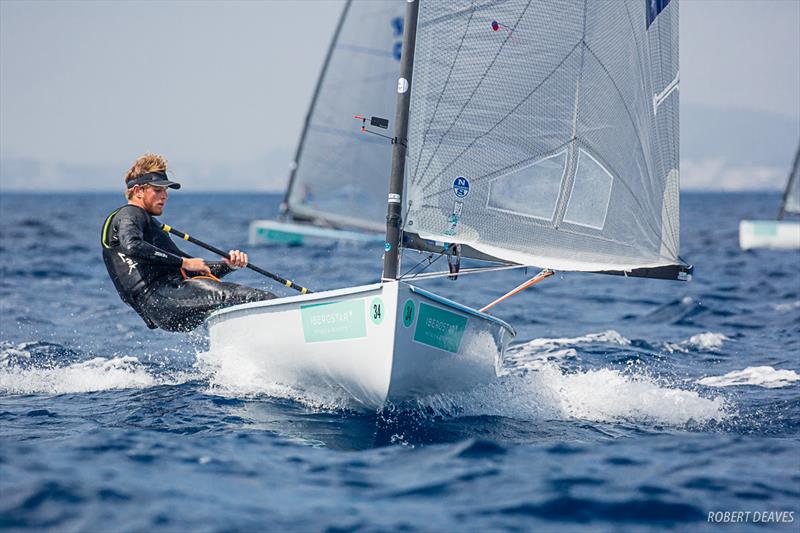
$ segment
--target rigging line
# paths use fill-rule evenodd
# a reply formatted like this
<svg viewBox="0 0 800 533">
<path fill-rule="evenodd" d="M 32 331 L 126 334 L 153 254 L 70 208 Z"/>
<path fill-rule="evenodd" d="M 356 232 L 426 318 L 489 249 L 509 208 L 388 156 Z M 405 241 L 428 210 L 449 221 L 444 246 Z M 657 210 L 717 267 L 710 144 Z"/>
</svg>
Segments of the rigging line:
<svg viewBox="0 0 800 533">
<path fill-rule="evenodd" d="M 544 269 L 531 279 L 521 284 L 509 292 L 485 306 L 478 311 L 483 313 L 492 307 L 511 297 L 554 274 L 554 271 L 548 269 Z"/>
<path fill-rule="evenodd" d="M 433 113 L 431 117 L 431 124 L 435 121 L 439 106 L 449 84 L 451 76 L 460 54 L 475 12 L 474 2 L 472 4 L 469 18 L 465 26 L 464 33 L 461 38 L 455 58 L 451 64 L 445 81 L 443 90 L 441 91 L 434 107 Z M 426 128 L 422 143 L 419 152 L 412 176 L 416 176 L 419 166 L 424 148 L 426 144 L 430 128 Z"/>
<path fill-rule="evenodd" d="M 428 161 L 427 165 L 423 171 L 423 175 L 426 173 L 436 155 L 444 140 L 450 133 L 481 86 L 496 62 L 501 53 L 510 39 L 512 34 L 515 30 L 530 6 L 532 0 L 529 0 L 524 9 L 515 22 L 511 33 L 508 33 L 490 63 L 486 68 L 469 96 L 465 101 L 458 113 L 454 118 L 447 130 L 441 137 Z M 435 180 L 443 171 L 436 175 Z"/>
<path fill-rule="evenodd" d="M 417 268 L 426 261 L 429 263 L 418 273 L 411 277 L 414 278 L 441 258 L 444 254 L 440 253 L 435 259 L 431 260 L 431 257 L 433 257 L 434 253 L 430 253 L 428 256 L 420 261 L 415 265 L 410 268 L 397 279 L 404 279 L 409 273 Z"/>
<path fill-rule="evenodd" d="M 459 276 L 489 272 L 525 268 L 529 268 L 531 265 L 518 265 L 510 265 L 495 267 L 479 267 L 459 270 L 458 274 Z M 449 271 L 439 271 L 425 274 L 418 274 L 412 277 L 412 279 L 430 279 L 454 275 Z"/>
<path fill-rule="evenodd" d="M 535 87 L 513 108 L 489 129 L 487 131 L 476 137 L 440 171 L 429 181 L 429 185 L 435 183 L 438 178 L 447 170 L 460 158 L 471 149 L 473 145 L 483 138 L 487 136 L 518 109 L 553 76 L 568 59 L 583 41 L 579 41 L 540 83 Z M 422 190 L 424 191 L 429 187 L 423 187 Z"/>
</svg>

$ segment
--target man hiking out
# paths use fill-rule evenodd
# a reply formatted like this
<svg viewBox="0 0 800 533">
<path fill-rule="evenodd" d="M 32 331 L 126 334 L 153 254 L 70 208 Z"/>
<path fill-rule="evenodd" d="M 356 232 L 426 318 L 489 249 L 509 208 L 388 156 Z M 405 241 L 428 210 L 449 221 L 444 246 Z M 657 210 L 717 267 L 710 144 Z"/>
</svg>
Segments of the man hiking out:
<svg viewBox="0 0 800 533">
<path fill-rule="evenodd" d="M 128 203 L 110 214 L 106 219 L 102 229 L 103 258 L 109 274 L 121 298 L 139 314 L 150 328 L 159 328 L 169 331 L 189 331 L 197 327 L 214 310 L 238 304 L 275 298 L 275 294 L 244 286 L 220 281 L 217 279 L 248 264 L 247 254 L 234 249 L 223 262 L 206 262 L 201 258 L 193 257 L 179 249 L 154 217 L 162 214 L 168 195 L 168 188 L 179 189 L 181 185 L 167 178 L 167 161 L 159 155 L 146 154 L 135 161 L 125 178 Z"/>
</svg>

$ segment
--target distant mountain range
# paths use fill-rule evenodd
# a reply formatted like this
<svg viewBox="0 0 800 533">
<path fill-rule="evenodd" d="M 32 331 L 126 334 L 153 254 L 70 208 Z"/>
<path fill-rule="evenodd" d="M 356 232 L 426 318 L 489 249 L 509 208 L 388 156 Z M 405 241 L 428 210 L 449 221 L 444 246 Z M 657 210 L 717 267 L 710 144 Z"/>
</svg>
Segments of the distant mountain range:
<svg viewBox="0 0 800 533">
<path fill-rule="evenodd" d="M 719 109 L 682 103 L 681 110 L 681 182 L 683 188 L 698 190 L 742 190 L 783 189 L 800 140 L 800 118 L 791 118 L 763 111 Z"/>
<path fill-rule="evenodd" d="M 782 190 L 800 138 L 800 120 L 762 111 L 721 109 L 682 103 L 681 116 L 681 180 L 683 189 L 700 190 Z M 131 161 L 95 165 L 41 160 L 34 157 L 4 157 L 0 157 L 0 190 L 52 191 L 87 190 L 120 190 L 124 173 Z M 264 155 L 251 161 L 217 163 L 201 161 L 175 169 L 175 178 L 185 181 L 189 191 L 282 191 L 287 183 L 288 169 L 295 149 L 292 145 L 265 150 Z"/>
<path fill-rule="evenodd" d="M 93 190 L 122 190 L 124 176 L 133 161 L 121 161 L 115 164 L 110 163 L 93 165 L 46 161 L 34 158 L 1 158 L 0 163 L 0 190 L 46 191 Z M 175 179 L 185 184 L 188 192 L 213 191 L 248 191 L 271 192 L 284 190 L 288 181 L 289 167 L 295 149 L 289 146 L 268 151 L 260 159 L 237 162 L 215 162 L 199 161 L 189 164 L 183 163 L 169 170 Z"/>
</svg>

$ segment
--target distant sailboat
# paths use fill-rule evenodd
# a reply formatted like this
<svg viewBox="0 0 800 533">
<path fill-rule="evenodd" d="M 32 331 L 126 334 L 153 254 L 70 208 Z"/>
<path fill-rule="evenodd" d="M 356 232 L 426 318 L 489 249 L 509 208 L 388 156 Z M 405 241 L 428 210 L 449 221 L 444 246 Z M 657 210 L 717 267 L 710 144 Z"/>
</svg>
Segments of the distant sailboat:
<svg viewBox="0 0 800 533">
<path fill-rule="evenodd" d="M 798 146 L 783 195 L 777 219 L 773 220 L 740 220 L 739 233 L 740 247 L 744 250 L 756 248 L 787 249 L 800 249 L 800 220 L 784 220 L 785 214 L 800 215 L 800 146 Z"/>
<path fill-rule="evenodd" d="M 250 223 L 249 238 L 250 244 L 271 243 L 300 244 L 309 240 L 343 240 L 382 242 L 385 223 L 386 180 L 391 160 L 391 148 L 388 141 L 377 136 L 359 134 L 353 114 L 368 113 L 380 118 L 394 116 L 396 97 L 394 89 L 401 51 L 404 3 L 393 0 L 349 0 L 345 5 L 324 63 L 297 148 L 279 220 L 257 220 Z M 387 125 L 378 123 L 378 131 Z"/>
<path fill-rule="evenodd" d="M 494 379 L 515 329 L 495 316 L 473 309 L 410 284 L 409 280 L 450 275 L 451 271 L 410 275 L 400 274 L 400 248 L 414 248 L 490 259 L 499 264 L 476 269 L 485 276 L 498 269 L 533 265 L 545 269 L 523 286 L 547 277 L 555 269 L 686 280 L 692 269 L 679 258 L 678 0 L 599 2 L 595 0 L 478 2 L 435 0 L 410 0 L 407 4 L 388 199 L 383 277 L 379 283 L 237 306 L 215 312 L 208 320 L 211 351 L 236 358 L 259 378 L 304 390 L 321 389 L 343 391 L 355 404 L 369 409 L 426 395 L 464 390 Z"/>
</svg>

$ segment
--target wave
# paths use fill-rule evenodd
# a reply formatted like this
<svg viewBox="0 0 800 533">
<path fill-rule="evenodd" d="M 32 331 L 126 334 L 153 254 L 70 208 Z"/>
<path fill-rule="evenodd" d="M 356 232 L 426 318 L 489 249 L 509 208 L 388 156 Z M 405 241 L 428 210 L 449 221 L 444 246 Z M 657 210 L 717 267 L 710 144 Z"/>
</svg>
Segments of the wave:
<svg viewBox="0 0 800 533">
<path fill-rule="evenodd" d="M 792 310 L 800 308 L 800 301 L 793 301 L 795 302 L 788 303 L 776 304 L 773 306 L 774 310 L 780 313 L 784 313 Z"/>
<path fill-rule="evenodd" d="M 748 367 L 744 369 L 730 372 L 721 376 L 711 376 L 700 379 L 696 383 L 707 386 L 714 387 L 744 386 L 748 385 L 766 388 L 778 388 L 790 386 L 794 383 L 800 381 L 800 375 L 794 371 L 790 370 L 776 369 L 769 366 L 760 366 L 756 367 Z"/>
<path fill-rule="evenodd" d="M 546 338 L 534 339 L 523 344 L 517 345 L 513 348 L 518 350 L 541 349 L 550 349 L 566 345 L 597 343 L 612 344 L 622 346 L 629 346 L 632 344 L 631 340 L 623 336 L 615 330 L 609 330 L 599 333 L 590 333 L 582 336 L 571 338 Z"/>
<path fill-rule="evenodd" d="M 145 388 L 159 385 L 183 383 L 193 377 L 187 373 L 178 373 L 171 375 L 156 375 L 134 356 L 98 357 L 76 362 L 79 354 L 60 345 L 35 342 L 23 343 L 15 345 L 4 341 L 0 347 L 0 394 L 59 394 L 93 392 L 117 389 Z"/>
<path fill-rule="evenodd" d="M 702 423 L 722 420 L 728 416 L 730 410 L 722 398 L 704 398 L 695 391 L 682 389 L 659 383 L 650 376 L 607 369 L 573 372 L 567 372 L 550 363 L 544 363 L 536 371 L 521 375 L 508 375 L 492 384 L 465 393 L 421 399 L 418 403 L 421 408 L 432 409 L 439 414 L 457 414 L 461 416 L 495 415 L 518 419 L 542 420 L 571 419 L 599 422 L 639 422 L 681 426 L 694 422 Z"/>
<path fill-rule="evenodd" d="M 150 387 L 158 384 L 156 379 L 143 367 L 136 357 L 127 356 L 108 359 L 100 357 L 80 363 L 75 363 L 64 367 L 44 368 L 28 368 L 12 367 L 0 369 L 0 391 L 9 394 L 29 394 L 34 393 L 57 394 L 91 392 L 115 389 L 138 388 Z"/>
<path fill-rule="evenodd" d="M 668 352 L 687 352 L 691 350 L 714 351 L 719 351 L 722 347 L 725 341 L 729 341 L 732 339 L 721 333 L 709 332 L 704 332 L 692 336 L 688 339 L 677 343 L 666 343 L 664 345 Z"/>
</svg>

